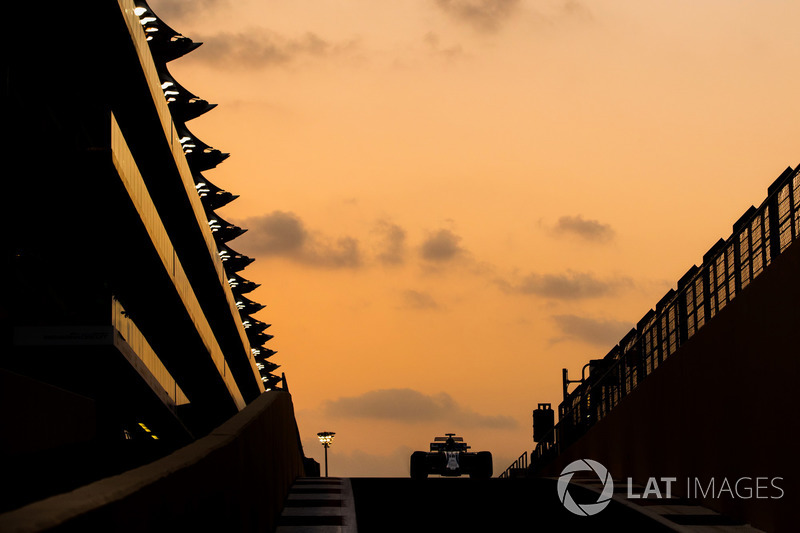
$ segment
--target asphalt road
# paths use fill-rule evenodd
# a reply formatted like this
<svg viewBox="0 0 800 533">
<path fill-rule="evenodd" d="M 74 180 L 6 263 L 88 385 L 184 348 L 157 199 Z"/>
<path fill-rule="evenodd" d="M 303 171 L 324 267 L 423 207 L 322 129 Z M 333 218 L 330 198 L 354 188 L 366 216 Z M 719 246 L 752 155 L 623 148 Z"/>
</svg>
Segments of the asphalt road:
<svg viewBox="0 0 800 533">
<path fill-rule="evenodd" d="M 565 509 L 558 498 L 555 480 L 538 478 L 508 479 L 431 478 L 420 480 L 397 478 L 351 478 L 359 533 L 396 531 L 426 533 L 431 531 L 454 532 L 506 531 L 521 532 L 529 531 L 546 532 L 659 532 L 672 530 L 620 503 L 613 501 L 597 515 L 587 517 L 575 515 Z M 569 491 L 577 503 L 597 502 L 597 494 L 576 488 Z"/>
</svg>

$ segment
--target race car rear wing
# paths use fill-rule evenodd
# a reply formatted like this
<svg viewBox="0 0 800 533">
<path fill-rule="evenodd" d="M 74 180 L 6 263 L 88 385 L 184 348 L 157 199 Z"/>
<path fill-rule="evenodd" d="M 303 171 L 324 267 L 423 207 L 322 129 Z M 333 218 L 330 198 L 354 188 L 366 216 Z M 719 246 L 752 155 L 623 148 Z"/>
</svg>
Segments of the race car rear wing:
<svg viewBox="0 0 800 533">
<path fill-rule="evenodd" d="M 430 451 L 435 452 L 444 451 L 446 448 L 447 439 L 452 439 L 454 443 L 454 451 L 466 451 L 471 447 L 463 442 L 463 437 L 458 437 L 448 433 L 445 437 L 435 437 L 434 442 L 430 444 Z"/>
</svg>

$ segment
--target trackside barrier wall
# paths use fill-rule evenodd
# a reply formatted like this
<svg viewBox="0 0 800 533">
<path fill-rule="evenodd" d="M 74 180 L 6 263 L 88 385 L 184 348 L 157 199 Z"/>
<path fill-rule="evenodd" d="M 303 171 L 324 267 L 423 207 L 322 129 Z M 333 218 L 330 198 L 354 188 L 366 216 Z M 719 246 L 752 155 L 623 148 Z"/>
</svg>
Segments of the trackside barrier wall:
<svg viewBox="0 0 800 533">
<path fill-rule="evenodd" d="M 631 476 L 645 482 L 651 477 L 695 476 L 694 472 L 712 477 L 700 481 L 732 482 L 741 477 L 782 477 L 791 488 L 778 502 L 770 498 L 737 498 L 733 503 L 722 498 L 702 499 L 707 505 L 769 530 L 790 529 L 795 521 L 788 503 L 800 497 L 800 466 L 788 444 L 790 431 L 795 424 L 797 404 L 792 393 L 800 376 L 800 331 L 800 176 L 800 168 L 789 167 L 772 183 L 761 206 L 749 208 L 733 226 L 732 235 L 715 243 L 703 257 L 702 265 L 690 268 L 678 282 L 603 359 L 592 360 L 583 368 L 590 372 L 569 395 L 565 373 L 565 399 L 559 406 L 559 421 L 551 434 L 539 441 L 531 457 L 533 471 L 555 475 L 574 458 L 593 458 L 605 464 L 614 476 Z"/>
<path fill-rule="evenodd" d="M 590 361 L 590 375 L 566 397 L 559 407 L 559 422 L 556 429 L 556 449 L 541 445 L 534 458 L 538 460 L 546 452 L 551 453 L 564 448 L 579 438 L 586 430 L 613 410 L 618 403 L 696 334 L 711 322 L 740 295 L 748 291 L 750 286 L 800 236 L 800 169 L 787 168 L 768 189 L 768 196 L 759 207 L 750 207 L 733 226 L 733 233 L 727 240 L 719 239 L 704 256 L 701 266 L 692 266 L 678 282 L 677 290 L 671 289 L 603 359 Z"/>
<path fill-rule="evenodd" d="M 79 531 L 149 532 L 170 531 L 266 532 L 274 529 L 290 486 L 296 477 L 303 475 L 303 459 L 290 393 L 270 390 L 262 394 L 236 415 L 205 437 L 153 463 L 101 480 L 68 493 L 48 498 L 0 516 L 0 530 L 5 533 L 51 531 L 56 532 Z"/>
<path fill-rule="evenodd" d="M 769 532 L 797 531 L 797 503 L 800 496 L 800 461 L 797 456 L 797 381 L 800 376 L 800 249 L 797 243 L 780 254 L 764 272 L 679 349 L 574 442 L 562 446 L 557 457 L 539 469 L 540 474 L 556 476 L 574 459 L 591 458 L 605 465 L 614 478 L 645 484 L 650 478 L 677 477 L 672 489 L 673 496 L 696 497 L 698 485 L 706 492 L 713 479 L 713 497 L 700 497 L 704 505 Z M 732 491 L 740 479 L 738 496 L 722 490 L 727 482 Z M 756 496 L 756 483 L 763 488 Z"/>
</svg>

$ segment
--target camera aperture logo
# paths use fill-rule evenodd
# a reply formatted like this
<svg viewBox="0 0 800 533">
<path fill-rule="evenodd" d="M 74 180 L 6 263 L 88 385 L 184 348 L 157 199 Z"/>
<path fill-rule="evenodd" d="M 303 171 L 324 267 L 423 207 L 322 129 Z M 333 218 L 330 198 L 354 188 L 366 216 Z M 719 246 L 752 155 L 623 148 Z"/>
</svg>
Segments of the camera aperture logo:
<svg viewBox="0 0 800 533">
<path fill-rule="evenodd" d="M 611 475 L 603 464 L 591 459 L 579 459 L 566 466 L 562 471 L 557 482 L 558 497 L 566 509 L 579 516 L 594 516 L 607 507 L 614 494 L 614 484 Z M 782 499 L 786 492 L 781 485 L 784 477 L 750 477 L 746 476 L 735 479 L 686 477 L 685 482 L 685 496 L 694 499 L 715 499 L 738 500 L 761 499 Z M 648 477 L 646 484 L 635 485 L 632 478 L 627 477 L 627 498 L 632 501 L 654 499 L 672 500 L 673 487 L 680 489 L 684 485 L 678 477 Z M 577 503 L 569 492 L 570 483 L 576 472 L 593 472 L 602 483 L 602 489 L 596 503 Z"/>
<path fill-rule="evenodd" d="M 611 476 L 606 468 L 598 462 L 590 459 L 581 459 L 573 462 L 568 465 L 562 470 L 557 483 L 557 490 L 559 498 L 566 509 L 575 514 L 581 516 L 591 516 L 596 514 L 603 510 L 610 502 L 614 491 L 614 485 Z M 578 504 L 572 497 L 568 490 L 569 484 L 574 474 L 581 471 L 593 471 L 603 483 L 603 488 L 596 503 Z"/>
</svg>

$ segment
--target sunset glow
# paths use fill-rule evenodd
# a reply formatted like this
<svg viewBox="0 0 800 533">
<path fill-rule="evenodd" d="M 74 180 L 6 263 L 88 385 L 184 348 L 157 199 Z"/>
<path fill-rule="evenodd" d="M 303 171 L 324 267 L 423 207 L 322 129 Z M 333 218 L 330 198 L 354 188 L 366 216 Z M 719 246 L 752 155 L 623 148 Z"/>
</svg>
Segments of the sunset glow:
<svg viewBox="0 0 800 533">
<path fill-rule="evenodd" d="M 765 199 L 767 186 L 788 166 L 800 164 L 798 108 L 800 51 L 795 24 L 800 12 L 797 2 L 565 0 L 229 1 L 152 0 L 151 7 L 165 23 L 204 46 L 168 66 L 183 87 L 219 107 L 188 124 L 199 140 L 232 156 L 205 176 L 215 185 L 241 197 L 216 213 L 248 231 L 228 245 L 257 260 L 239 274 L 261 286 L 247 297 L 267 307 L 254 317 L 270 324 L 272 359 L 286 374 L 306 454 L 322 462 L 317 432 L 334 429 L 337 443 L 329 458 L 331 476 L 406 476 L 411 451 L 426 449 L 433 436 L 457 432 L 476 450 L 492 450 L 496 475 L 532 446 L 531 412 L 539 402 L 560 403 L 562 367 L 574 378 L 589 359 L 603 357 L 718 239 L 730 235 L 731 225 L 749 207 Z"/>
</svg>

